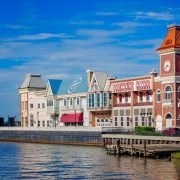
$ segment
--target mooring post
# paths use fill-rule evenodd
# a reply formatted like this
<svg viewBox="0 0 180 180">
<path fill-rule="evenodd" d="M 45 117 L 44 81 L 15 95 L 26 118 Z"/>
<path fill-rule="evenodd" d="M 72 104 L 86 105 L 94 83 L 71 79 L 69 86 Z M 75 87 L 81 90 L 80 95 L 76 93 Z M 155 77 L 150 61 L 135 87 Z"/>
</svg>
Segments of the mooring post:
<svg viewBox="0 0 180 180">
<path fill-rule="evenodd" d="M 146 157 L 146 140 L 144 140 L 144 157 Z"/>
<path fill-rule="evenodd" d="M 131 139 L 131 157 L 134 153 L 133 149 L 134 147 L 133 148 L 134 145 L 134 139 Z"/>
<path fill-rule="evenodd" d="M 120 149 L 121 143 L 119 138 L 117 141 L 117 152 L 118 156 L 120 153 Z"/>
</svg>

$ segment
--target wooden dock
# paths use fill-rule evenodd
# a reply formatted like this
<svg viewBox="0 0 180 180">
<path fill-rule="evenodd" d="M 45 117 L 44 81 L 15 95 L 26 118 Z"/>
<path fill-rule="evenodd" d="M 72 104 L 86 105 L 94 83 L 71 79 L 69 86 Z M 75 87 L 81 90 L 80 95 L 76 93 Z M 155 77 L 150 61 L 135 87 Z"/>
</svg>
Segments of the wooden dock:
<svg viewBox="0 0 180 180">
<path fill-rule="evenodd" d="M 152 157 L 157 158 L 166 157 L 170 158 L 172 153 L 180 153 L 180 137 L 175 137 L 155 136 L 147 136 L 127 135 L 123 135 L 125 134 L 119 135 L 105 134 L 104 136 L 103 134 L 104 142 L 105 147 L 106 145 L 107 153 L 112 154 L 117 154 L 122 155 L 124 154 L 134 156 Z M 176 157 L 180 157 L 178 156 L 176 155 Z"/>
</svg>

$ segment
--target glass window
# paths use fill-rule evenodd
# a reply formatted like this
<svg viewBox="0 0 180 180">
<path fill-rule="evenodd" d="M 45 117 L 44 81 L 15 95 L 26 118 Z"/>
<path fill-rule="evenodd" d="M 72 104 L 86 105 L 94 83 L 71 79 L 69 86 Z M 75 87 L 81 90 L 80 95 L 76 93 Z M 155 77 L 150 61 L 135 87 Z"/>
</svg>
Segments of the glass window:
<svg viewBox="0 0 180 180">
<path fill-rule="evenodd" d="M 32 114 L 30 114 L 30 126 L 33 127 L 34 125 L 34 115 Z"/>
<path fill-rule="evenodd" d="M 148 118 L 148 126 L 151 126 L 152 124 L 152 119 L 150 115 Z"/>
<path fill-rule="evenodd" d="M 135 126 L 138 126 L 138 117 L 135 117 Z"/>
<path fill-rule="evenodd" d="M 125 103 L 128 103 L 128 96 L 125 96 Z"/>
<path fill-rule="evenodd" d="M 79 105 L 80 105 L 80 98 L 78 98 L 80 97 L 76 98 L 76 104 Z"/>
<path fill-rule="evenodd" d="M 89 94 L 88 96 L 89 98 L 88 100 L 89 104 L 88 102 L 88 107 L 94 107 L 94 94 Z"/>
<path fill-rule="evenodd" d="M 30 107 L 31 108 L 33 108 L 33 104 L 31 102 Z"/>
<path fill-rule="evenodd" d="M 142 126 L 145 126 L 145 117 L 142 117 Z"/>
<path fill-rule="evenodd" d="M 121 127 L 123 127 L 123 120 L 124 122 L 123 117 L 120 118 L 121 122 Z"/>
<path fill-rule="evenodd" d="M 127 127 L 131 126 L 130 125 L 130 117 L 126 117 L 127 123 Z"/>
<path fill-rule="evenodd" d="M 108 93 L 103 93 L 103 107 L 107 107 L 107 101 Z"/>
<path fill-rule="evenodd" d="M 67 100 L 65 98 L 63 101 L 64 106 L 67 106 Z"/>
<path fill-rule="evenodd" d="M 160 102 L 161 100 L 161 94 L 160 90 L 157 90 L 156 95 L 157 102 Z"/>
<path fill-rule="evenodd" d="M 180 99 L 180 86 L 178 89 L 178 99 Z"/>
<path fill-rule="evenodd" d="M 117 98 L 119 98 L 119 103 L 122 103 L 122 95 L 121 95 Z"/>
<path fill-rule="evenodd" d="M 47 106 L 53 106 L 53 100 L 49 100 L 48 98 L 47 102 Z"/>
<path fill-rule="evenodd" d="M 167 100 L 171 100 L 171 95 L 172 91 L 170 86 L 167 86 L 165 90 L 166 98 Z"/>
<path fill-rule="evenodd" d="M 50 121 L 48 119 L 47 124 L 48 128 L 50 125 Z"/>
<path fill-rule="evenodd" d="M 114 126 L 117 126 L 117 117 L 115 117 L 114 120 Z"/>
<path fill-rule="evenodd" d="M 45 108 L 45 103 L 42 103 L 42 108 Z"/>
<path fill-rule="evenodd" d="M 143 94 L 141 92 L 139 95 L 139 101 L 142 102 L 143 102 Z"/>
<path fill-rule="evenodd" d="M 38 102 L 38 108 L 40 108 L 40 104 Z"/>
<path fill-rule="evenodd" d="M 100 94 L 98 93 L 97 92 L 96 97 L 97 107 L 100 107 Z"/>
<path fill-rule="evenodd" d="M 146 94 L 146 101 L 150 101 L 150 94 Z"/>
<path fill-rule="evenodd" d="M 40 121 L 38 121 L 38 127 L 40 127 Z"/>
<path fill-rule="evenodd" d="M 42 122 L 43 127 L 45 127 L 45 121 Z"/>
<path fill-rule="evenodd" d="M 70 106 L 73 106 L 73 98 L 70 98 Z"/>
</svg>

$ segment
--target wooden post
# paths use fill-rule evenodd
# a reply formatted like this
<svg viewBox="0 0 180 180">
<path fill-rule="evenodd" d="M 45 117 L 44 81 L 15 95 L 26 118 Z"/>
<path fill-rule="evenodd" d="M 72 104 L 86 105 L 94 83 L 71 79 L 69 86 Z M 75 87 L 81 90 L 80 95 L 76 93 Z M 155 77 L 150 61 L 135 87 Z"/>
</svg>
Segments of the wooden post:
<svg viewBox="0 0 180 180">
<path fill-rule="evenodd" d="M 131 156 L 132 156 L 134 151 L 133 151 L 134 139 L 131 139 Z"/>
<path fill-rule="evenodd" d="M 146 157 L 146 140 L 144 140 L 144 157 Z"/>
<path fill-rule="evenodd" d="M 119 138 L 117 141 L 117 152 L 118 156 L 120 154 L 120 150 L 121 142 Z"/>
</svg>

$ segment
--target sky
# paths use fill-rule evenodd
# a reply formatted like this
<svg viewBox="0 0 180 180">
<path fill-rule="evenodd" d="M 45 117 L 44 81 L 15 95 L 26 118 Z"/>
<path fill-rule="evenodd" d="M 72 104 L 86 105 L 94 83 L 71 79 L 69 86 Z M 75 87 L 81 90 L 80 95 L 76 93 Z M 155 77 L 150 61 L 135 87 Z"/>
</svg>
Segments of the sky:
<svg viewBox="0 0 180 180">
<path fill-rule="evenodd" d="M 161 44 L 167 32 L 167 25 L 172 24 L 180 24 L 180 0 L 125 0 L 35 0 L 0 0 L 0 116 L 8 117 L 8 116 L 19 116 L 19 101 L 18 88 L 22 83 L 27 73 L 37 74 L 41 74 L 46 83 L 48 78 L 67 79 L 75 75 L 84 74 L 88 68 L 95 71 L 102 71 L 120 78 L 146 75 L 154 68 L 159 72 L 159 56 L 155 51 Z"/>
</svg>

